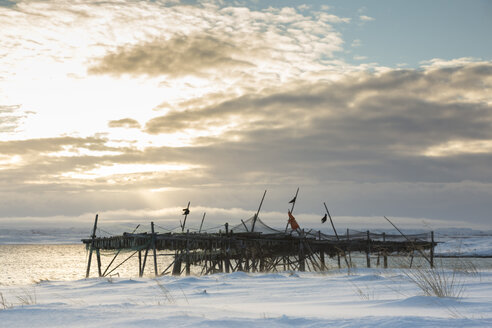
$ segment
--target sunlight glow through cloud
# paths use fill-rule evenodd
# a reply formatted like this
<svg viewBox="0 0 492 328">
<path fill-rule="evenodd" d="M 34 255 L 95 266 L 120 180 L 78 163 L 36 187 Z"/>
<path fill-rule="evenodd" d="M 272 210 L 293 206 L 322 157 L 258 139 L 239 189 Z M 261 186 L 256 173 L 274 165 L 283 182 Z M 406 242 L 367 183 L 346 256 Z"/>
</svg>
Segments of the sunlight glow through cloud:
<svg viewBox="0 0 492 328">
<path fill-rule="evenodd" d="M 62 174 L 61 176 L 70 178 L 79 179 L 91 179 L 103 177 L 109 177 L 113 175 L 120 175 L 142 173 L 153 173 L 175 171 L 183 171 L 192 169 L 197 168 L 197 166 L 180 164 L 120 164 L 116 165 L 101 166 L 95 169 L 83 172 L 67 172 Z"/>
<path fill-rule="evenodd" d="M 489 159 L 492 152 L 492 61 L 471 51 L 447 56 L 424 49 L 413 62 L 401 51 L 393 62 L 379 62 L 371 51 L 396 50 L 378 31 L 392 30 L 387 21 L 408 13 L 392 11 L 391 17 L 367 4 L 368 8 L 314 3 L 289 8 L 287 3 L 211 1 L 184 4 L 177 1 L 54 1 L 20 0 L 9 6 L 0 6 L 0 196 L 4 200 L 0 207 L 6 217 L 31 216 L 75 217 L 90 211 L 116 212 L 127 208 L 136 213 L 160 213 L 190 198 L 198 208 L 234 209 L 243 214 L 257 205 L 251 196 L 264 189 L 273 189 L 270 214 L 284 207 L 291 190 L 306 189 L 298 209 L 315 218 L 321 199 L 335 203 L 342 216 L 366 217 L 382 213 L 405 217 L 449 218 L 459 220 L 468 215 L 478 221 L 488 218 L 492 184 Z M 397 35 L 402 50 L 406 42 L 405 35 Z M 474 211 L 462 212 L 468 205 Z"/>
</svg>

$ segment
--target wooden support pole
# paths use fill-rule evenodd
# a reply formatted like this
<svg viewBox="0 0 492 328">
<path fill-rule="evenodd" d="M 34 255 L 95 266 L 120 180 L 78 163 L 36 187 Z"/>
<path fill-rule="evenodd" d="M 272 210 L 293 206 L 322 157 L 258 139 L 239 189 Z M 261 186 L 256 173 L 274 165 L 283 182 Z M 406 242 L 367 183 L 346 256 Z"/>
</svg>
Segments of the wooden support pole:
<svg viewBox="0 0 492 328">
<path fill-rule="evenodd" d="M 98 269 L 98 273 L 99 277 L 102 277 L 101 264 L 100 249 L 98 248 L 96 248 L 96 256 Z"/>
<path fill-rule="evenodd" d="M 166 268 L 161 274 L 162 275 L 166 275 L 169 268 L 174 264 L 174 259 Z"/>
<path fill-rule="evenodd" d="M 251 232 L 254 232 L 254 228 L 260 211 L 266 194 L 267 190 L 265 190 L 263 195 L 258 209 L 256 215 L 255 213 L 254 219 L 252 225 Z"/>
<path fill-rule="evenodd" d="M 370 258 L 371 246 L 370 233 L 368 229 L 367 234 L 367 241 L 366 256 L 367 268 L 370 268 L 371 266 Z"/>
<path fill-rule="evenodd" d="M 129 256 L 129 257 L 124 260 L 114 268 L 112 270 L 107 273 L 107 275 L 109 275 L 119 267 L 135 255 L 138 251 L 135 251 L 134 253 Z"/>
<path fill-rule="evenodd" d="M 410 244 L 412 244 L 414 250 L 417 250 L 430 264 L 433 269 L 433 260 L 431 261 L 420 248 L 415 247 L 414 243 L 394 224 L 385 216 L 382 216 L 404 237 Z M 433 232 L 431 235 L 433 240 Z"/>
<path fill-rule="evenodd" d="M 304 246 L 304 229 L 302 229 L 301 232 L 301 237 L 299 240 L 299 271 L 305 271 L 305 265 Z"/>
<path fill-rule="evenodd" d="M 139 277 L 143 276 L 142 275 L 142 257 L 141 250 L 139 250 L 138 253 L 139 269 Z"/>
<path fill-rule="evenodd" d="M 334 232 L 337 239 L 338 241 L 339 239 L 339 237 L 335 228 L 332 218 L 325 202 L 323 203 L 330 220 L 330 222 Z"/>
<path fill-rule="evenodd" d="M 388 262 L 387 251 L 386 246 L 383 247 L 385 247 L 383 251 L 383 264 L 385 269 L 389 268 L 388 267 Z M 385 244 L 386 240 L 386 235 L 384 231 L 383 233 L 383 241 Z"/>
<path fill-rule="evenodd" d="M 325 254 L 323 250 L 320 250 L 319 253 L 320 260 L 321 270 L 325 271 L 326 270 L 325 259 Z"/>
<path fill-rule="evenodd" d="M 243 225 L 245 228 L 246 232 L 250 232 L 249 231 L 244 221 L 241 219 L 241 221 Z"/>
<path fill-rule="evenodd" d="M 120 254 L 121 250 L 120 248 L 116 253 L 111 261 L 103 273 L 103 277 L 107 275 L 106 274 L 109 269 L 119 254 Z"/>
<path fill-rule="evenodd" d="M 202 228 L 203 224 L 206 214 L 206 212 L 204 212 L 201 222 L 199 230 L 199 233 L 201 233 Z"/>
<path fill-rule="evenodd" d="M 140 277 L 142 277 L 144 273 L 144 271 L 146 264 L 147 257 L 150 246 L 150 244 L 148 244 L 146 249 L 143 261 L 141 270 L 141 274 Z"/>
<path fill-rule="evenodd" d="M 91 237 L 92 239 L 91 243 L 89 247 L 89 251 L 88 264 L 86 272 L 86 278 L 88 278 L 90 273 L 91 262 L 93 249 L 96 236 L 96 232 L 98 219 L 98 214 L 96 214 L 94 223 L 93 232 Z"/>
<path fill-rule="evenodd" d="M 153 254 L 154 262 L 154 268 L 155 276 L 158 276 L 157 261 L 156 241 L 156 236 L 154 226 L 154 222 L 151 222 L 152 241 Z"/>
<path fill-rule="evenodd" d="M 347 266 L 348 269 L 352 267 L 351 250 L 350 243 L 350 239 L 349 228 L 347 228 L 346 231 L 347 244 L 348 254 L 349 260 L 348 258 L 348 262 L 346 258 L 345 257 Z"/>
<path fill-rule="evenodd" d="M 182 260 L 180 254 L 177 252 L 176 251 L 174 263 L 173 270 L 172 274 L 175 276 L 180 276 L 181 272 L 181 268 Z"/>
<path fill-rule="evenodd" d="M 431 240 L 430 257 L 430 267 L 433 268 L 434 268 L 434 249 L 435 245 L 434 238 L 434 231 L 431 231 Z"/>
<path fill-rule="evenodd" d="M 189 230 L 187 230 L 186 235 L 186 256 L 185 261 L 186 261 L 185 265 L 186 271 L 186 275 L 189 276 L 190 274 L 190 254 L 189 250 L 190 246 L 189 234 Z"/>
<path fill-rule="evenodd" d="M 185 217 L 181 226 L 182 230 L 183 233 L 184 231 L 184 230 L 188 214 L 189 213 L 190 201 L 189 201 L 186 209 L 185 210 Z"/>
</svg>

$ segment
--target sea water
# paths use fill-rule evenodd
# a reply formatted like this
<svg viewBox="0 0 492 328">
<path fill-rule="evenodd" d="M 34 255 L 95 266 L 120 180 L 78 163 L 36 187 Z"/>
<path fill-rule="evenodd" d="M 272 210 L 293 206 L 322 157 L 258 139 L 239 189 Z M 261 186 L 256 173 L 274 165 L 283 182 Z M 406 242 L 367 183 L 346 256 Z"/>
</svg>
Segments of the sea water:
<svg viewBox="0 0 492 328">
<path fill-rule="evenodd" d="M 16 285 L 36 283 L 45 280 L 76 280 L 85 278 L 88 260 L 88 252 L 84 244 L 58 245 L 35 244 L 15 245 L 0 245 L 0 285 Z M 128 260 L 107 276 L 138 277 L 139 266 L 138 261 L 138 256 L 135 255 Z M 104 271 L 115 255 L 115 251 L 107 252 L 101 252 L 102 271 Z M 153 276 L 153 259 L 151 250 L 148 255 L 144 275 Z M 121 252 L 115 260 L 108 272 L 113 268 L 132 255 L 134 252 Z M 96 255 L 93 251 L 90 277 L 98 277 Z M 159 268 L 169 262 L 169 258 L 163 257 L 159 257 Z M 145 252 L 142 252 L 142 258 Z"/>
<path fill-rule="evenodd" d="M 9 245 L 0 245 L 0 285 L 20 285 L 31 284 L 46 280 L 56 281 L 61 280 L 76 280 L 85 278 L 88 260 L 88 252 L 83 244 L 56 245 L 42 244 L 28 244 L 22 245 L 11 244 Z M 443 266 L 447 268 L 462 268 L 468 270 L 492 269 L 492 258 L 467 258 L 463 259 L 443 258 L 435 258 L 435 266 Z M 131 277 L 138 277 L 139 263 L 138 256 L 132 252 L 121 252 L 115 260 L 108 272 L 125 260 L 127 260 L 116 269 L 107 276 Z M 412 259 L 407 256 L 388 256 L 388 264 L 390 268 L 400 268 L 407 267 Z M 171 253 L 162 251 L 158 253 L 158 270 L 162 272 L 172 261 Z M 350 256 L 354 270 L 366 267 L 366 258 L 364 254 L 352 253 Z M 115 251 L 101 251 L 101 259 L 103 272 L 114 257 Z M 152 251 L 149 251 L 143 276 L 154 277 Z M 337 258 L 331 259 L 326 256 L 325 263 L 329 270 L 338 270 Z M 371 267 L 382 269 L 383 261 L 382 255 L 379 259 L 379 266 L 377 256 L 371 256 Z M 98 276 L 95 252 L 92 257 L 92 262 L 90 276 L 94 278 Z M 429 267 L 424 258 L 415 257 L 412 262 L 413 266 Z M 192 266 L 192 274 L 201 274 L 201 268 Z M 345 260 L 341 258 L 341 266 L 345 267 Z M 142 251 L 142 262 L 145 253 Z"/>
</svg>

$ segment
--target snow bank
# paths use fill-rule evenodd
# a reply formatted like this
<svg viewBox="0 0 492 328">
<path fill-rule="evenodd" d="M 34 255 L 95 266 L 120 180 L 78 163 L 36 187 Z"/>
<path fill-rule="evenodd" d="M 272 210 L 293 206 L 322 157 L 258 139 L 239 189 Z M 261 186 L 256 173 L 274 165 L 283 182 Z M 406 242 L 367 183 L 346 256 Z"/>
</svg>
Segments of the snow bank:
<svg viewBox="0 0 492 328">
<path fill-rule="evenodd" d="M 163 277 L 156 279 L 93 278 L 69 282 L 55 281 L 26 286 L 5 286 L 0 288 L 7 306 L 14 303 L 12 308 L 0 311 L 0 321 L 3 327 L 104 327 L 159 327 L 163 326 L 182 327 L 325 327 L 329 326 L 358 327 L 488 327 L 492 326 L 492 271 L 483 271 L 478 275 L 463 274 L 465 293 L 462 299 L 423 296 L 416 286 L 399 270 L 360 269 L 349 275 L 345 272 L 336 271 L 328 274 L 304 273 L 247 274 L 243 273 L 221 274 L 199 277 Z M 29 294 L 34 304 L 19 304 L 21 299 L 29 299 Z"/>
</svg>

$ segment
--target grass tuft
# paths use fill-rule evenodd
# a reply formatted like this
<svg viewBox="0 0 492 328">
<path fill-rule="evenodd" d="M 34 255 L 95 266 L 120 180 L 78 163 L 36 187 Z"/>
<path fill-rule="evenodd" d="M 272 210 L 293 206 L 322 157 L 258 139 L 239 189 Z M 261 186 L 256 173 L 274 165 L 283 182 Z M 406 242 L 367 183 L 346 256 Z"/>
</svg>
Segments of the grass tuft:
<svg viewBox="0 0 492 328">
<path fill-rule="evenodd" d="M 429 269 L 426 269 L 419 267 L 412 269 L 406 269 L 401 271 L 426 295 L 429 296 L 436 296 L 441 298 L 446 297 L 461 298 L 464 291 L 464 280 L 457 269 L 453 269 L 450 271 L 445 270 L 442 265 L 441 266 Z"/>
</svg>

